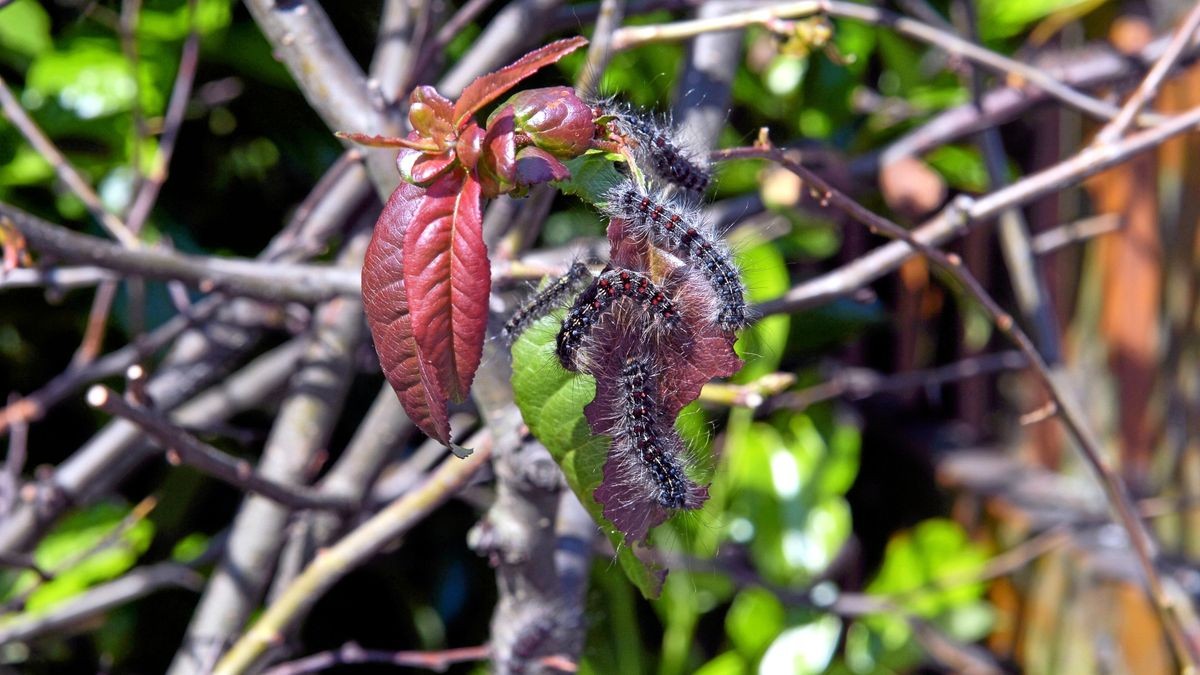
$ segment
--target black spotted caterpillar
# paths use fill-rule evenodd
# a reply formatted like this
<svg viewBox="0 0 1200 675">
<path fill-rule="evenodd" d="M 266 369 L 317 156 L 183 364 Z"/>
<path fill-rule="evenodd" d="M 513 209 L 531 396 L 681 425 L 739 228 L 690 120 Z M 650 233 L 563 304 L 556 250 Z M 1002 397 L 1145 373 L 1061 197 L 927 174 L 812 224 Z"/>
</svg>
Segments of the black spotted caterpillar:
<svg viewBox="0 0 1200 675">
<path fill-rule="evenodd" d="M 678 202 L 660 195 L 651 196 L 638 189 L 632 181 L 625 181 L 607 192 L 605 211 L 607 215 L 627 221 L 635 233 L 648 238 L 653 245 L 669 252 L 699 271 L 709 283 L 717 299 L 715 322 L 723 329 L 732 331 L 745 327 L 748 322 L 745 290 L 738 271 L 726 246 L 712 235 L 700 224 L 698 216 Z"/>
<path fill-rule="evenodd" d="M 673 302 L 662 290 L 647 277 L 639 273 L 622 269 L 612 269 L 603 273 L 577 297 L 563 322 L 557 337 L 556 353 L 562 366 L 569 371 L 584 370 L 580 352 L 598 321 L 619 300 L 626 297 L 642 310 L 643 315 L 653 320 L 645 327 L 653 328 L 656 322 L 669 330 L 678 324 L 678 315 Z"/>
<path fill-rule="evenodd" d="M 653 117 L 607 101 L 598 107 L 603 116 L 611 118 L 617 134 L 632 145 L 640 166 L 645 166 L 660 180 L 702 195 L 711 183 L 711 171 L 694 153 L 685 150 L 669 127 Z"/>
<path fill-rule="evenodd" d="M 703 503 L 707 490 L 689 479 L 684 470 L 684 444 L 671 422 L 663 419 L 656 375 L 649 357 L 638 355 L 627 358 L 619 376 L 620 416 L 614 431 L 614 450 L 618 459 L 626 464 L 625 470 L 641 471 L 647 474 L 653 487 L 653 499 L 660 506 L 671 509 L 696 509 Z"/>
</svg>

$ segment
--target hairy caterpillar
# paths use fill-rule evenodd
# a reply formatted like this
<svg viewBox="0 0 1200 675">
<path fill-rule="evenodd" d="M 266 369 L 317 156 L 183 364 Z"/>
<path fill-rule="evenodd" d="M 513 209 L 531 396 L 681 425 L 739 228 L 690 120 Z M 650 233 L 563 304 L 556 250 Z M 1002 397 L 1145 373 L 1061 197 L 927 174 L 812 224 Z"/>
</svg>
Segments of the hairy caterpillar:
<svg viewBox="0 0 1200 675">
<path fill-rule="evenodd" d="M 661 321 L 666 328 L 673 328 L 678 322 L 678 315 L 671 299 L 648 278 L 640 273 L 622 269 L 611 269 L 603 273 L 577 297 L 563 322 L 557 337 L 556 353 L 560 362 L 565 369 L 573 371 L 579 370 L 579 351 L 593 328 L 605 312 L 620 298 L 629 298 L 642 307 L 644 314 Z"/>
<path fill-rule="evenodd" d="M 667 125 L 654 117 L 608 101 L 597 106 L 602 116 L 611 118 L 616 133 L 636 145 L 634 149 L 640 165 L 649 168 L 658 179 L 702 195 L 711 183 L 712 176 L 707 164 L 699 160 L 693 153 L 683 149 L 683 144 L 677 139 L 678 134 Z"/>
<path fill-rule="evenodd" d="M 569 269 L 567 273 L 552 282 L 541 291 L 536 293 L 517 309 L 501 329 L 501 335 L 510 346 L 529 326 L 561 305 L 566 298 L 581 290 L 585 283 L 592 279 L 592 275 L 586 264 L 578 260 Z"/>
<path fill-rule="evenodd" d="M 670 420 L 664 419 L 656 380 L 649 357 L 633 356 L 627 358 L 619 376 L 618 389 L 620 397 L 619 419 L 614 431 L 614 450 L 618 458 L 627 453 L 633 456 L 653 483 L 652 498 L 660 506 L 671 509 L 694 509 L 702 505 L 708 491 L 689 479 L 683 468 L 683 442 Z"/>
<path fill-rule="evenodd" d="M 629 223 L 633 232 L 647 236 L 653 245 L 669 252 L 688 263 L 705 277 L 717 298 L 717 315 L 715 321 L 723 330 L 735 330 L 745 327 L 748 323 L 744 284 L 725 244 L 705 233 L 697 221 L 697 217 L 676 202 L 659 196 L 651 196 L 640 191 L 632 181 L 625 181 L 607 192 L 605 212 L 611 217 L 619 218 Z"/>
</svg>

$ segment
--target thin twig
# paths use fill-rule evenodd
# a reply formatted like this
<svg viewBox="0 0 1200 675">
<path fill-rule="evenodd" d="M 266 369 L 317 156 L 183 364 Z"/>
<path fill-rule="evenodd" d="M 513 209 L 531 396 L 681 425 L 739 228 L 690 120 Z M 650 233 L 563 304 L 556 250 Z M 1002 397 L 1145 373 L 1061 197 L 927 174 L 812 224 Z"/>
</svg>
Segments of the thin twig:
<svg viewBox="0 0 1200 675">
<path fill-rule="evenodd" d="M 163 131 L 159 141 L 158 151 L 154 164 L 136 193 L 127 216 L 128 225 L 133 232 L 140 232 L 158 198 L 159 193 L 168 176 L 171 161 L 188 106 L 199 58 L 200 39 L 196 22 L 196 5 L 199 0 L 189 0 L 188 6 L 189 22 L 189 33 L 182 48 L 179 64 L 163 123 Z"/>
<path fill-rule="evenodd" d="M 1118 108 L 1069 87 L 1040 69 L 998 54 L 953 34 L 914 20 L 875 7 L 834 0 L 806 0 L 786 3 L 715 17 L 665 24 L 624 27 L 614 35 L 613 49 L 619 51 L 650 43 L 681 40 L 709 32 L 735 30 L 784 18 L 799 18 L 820 14 L 889 27 L 899 34 L 922 41 L 954 54 L 963 56 L 1000 73 L 1022 78 L 1069 105 L 1100 119 L 1111 119 L 1118 114 Z"/>
<path fill-rule="evenodd" d="M 131 404 L 107 387 L 96 385 L 87 394 L 88 403 L 92 406 L 135 423 L 145 431 L 170 453 L 174 453 L 179 462 L 192 467 L 247 492 L 258 494 L 294 509 L 312 509 L 350 511 L 359 507 L 356 502 L 338 496 L 324 495 L 310 488 L 280 483 L 255 472 L 249 462 L 232 457 L 212 446 L 202 442 L 164 417 L 149 409 Z"/>
<path fill-rule="evenodd" d="M 966 231 L 971 225 L 989 220 L 1008 208 L 1028 203 L 1042 196 L 1061 190 L 1103 170 L 1126 161 L 1134 155 L 1158 146 L 1173 137 L 1194 130 L 1200 123 L 1200 108 L 1196 108 L 1153 127 L 1128 136 L 1111 145 L 1089 147 L 1070 158 L 977 199 L 961 196 L 945 211 L 912 231 L 912 239 L 923 244 L 938 245 Z M 893 241 L 837 269 L 792 288 L 784 296 L 761 304 L 757 309 L 762 315 L 789 313 L 856 292 L 872 281 L 897 268 L 915 252 L 907 241 Z M 713 153 L 715 160 L 732 157 L 729 150 Z M 748 156 L 762 156 L 756 148 Z"/>
<path fill-rule="evenodd" d="M 60 180 L 83 202 L 92 215 L 114 239 L 126 248 L 136 248 L 140 246 L 137 236 L 115 215 L 105 209 L 98 195 L 54 144 L 29 116 L 8 87 L 4 79 L 0 76 L 0 108 L 31 145 L 51 164 Z"/>
<path fill-rule="evenodd" d="M 316 558 L 242 636 L 218 663 L 213 675 L 235 675 L 245 672 L 281 635 L 343 576 L 373 556 L 412 527 L 463 487 L 472 476 L 489 461 L 492 451 L 491 444 L 478 444 L 469 458 L 448 457 L 423 485 L 402 497 L 371 518 Z"/>
<path fill-rule="evenodd" d="M 795 173 L 820 195 L 821 203 L 836 207 L 876 232 L 903 241 L 956 281 L 980 306 L 992 322 L 1028 359 L 1031 367 L 1058 407 L 1060 417 L 1076 442 L 1085 461 L 1096 475 L 1120 524 L 1126 532 L 1145 578 L 1151 601 L 1156 606 L 1181 663 L 1193 668 L 1200 664 L 1200 646 L 1190 638 L 1197 633 L 1188 626 L 1187 609 L 1178 606 L 1168 593 L 1156 566 L 1157 552 L 1151 534 L 1138 516 L 1131 497 L 1121 477 L 1108 466 L 1099 443 L 1076 401 L 1060 377 L 1054 375 L 1026 334 L 964 267 L 957 256 L 951 256 L 919 240 L 908 230 L 876 214 L 834 188 L 818 175 L 790 158 L 777 148 L 737 148 L 725 153 L 730 158 L 765 157 Z M 1187 116 L 1200 116 L 1200 109 Z"/>
<path fill-rule="evenodd" d="M 143 247 L 129 249 L 50 223 L 7 204 L 0 203 L 0 213 L 9 217 L 35 251 L 72 264 L 89 264 L 118 271 L 132 276 L 183 281 L 204 291 L 222 290 L 232 295 L 250 297 L 273 302 L 294 301 L 312 304 L 340 295 L 356 297 L 360 294 L 359 271 L 340 268 L 282 264 L 268 264 L 258 261 L 210 256 L 197 256 Z"/>
<path fill-rule="evenodd" d="M 903 391 L 920 388 L 931 388 L 972 377 L 1025 368 L 1029 362 L 1016 350 L 997 353 L 976 355 L 942 366 L 891 375 L 883 375 L 871 370 L 856 368 L 848 368 L 837 371 L 828 381 L 798 390 L 783 393 L 769 399 L 763 405 L 764 411 L 769 412 L 783 408 L 801 410 L 820 402 L 843 396 L 853 400 L 857 400 L 885 393 Z"/>
<path fill-rule="evenodd" d="M 1106 213 L 1063 224 L 1034 236 L 1031 242 L 1033 252 L 1039 256 L 1049 254 L 1072 244 L 1085 241 L 1119 230 L 1122 226 L 1122 219 L 1118 214 Z"/>
<path fill-rule="evenodd" d="M 1096 136 L 1094 142 L 1099 145 L 1109 144 L 1124 135 L 1144 106 L 1154 98 L 1160 86 L 1172 68 L 1182 56 L 1186 47 L 1190 45 L 1195 34 L 1200 25 L 1200 3 L 1196 3 L 1188 14 L 1172 38 L 1167 47 L 1119 112 Z"/>
</svg>

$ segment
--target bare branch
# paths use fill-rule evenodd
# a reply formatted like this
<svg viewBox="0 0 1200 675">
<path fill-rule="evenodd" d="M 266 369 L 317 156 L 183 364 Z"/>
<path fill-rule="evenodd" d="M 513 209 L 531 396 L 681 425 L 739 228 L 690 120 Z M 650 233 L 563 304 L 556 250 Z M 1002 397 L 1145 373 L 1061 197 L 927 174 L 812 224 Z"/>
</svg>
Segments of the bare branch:
<svg viewBox="0 0 1200 675">
<path fill-rule="evenodd" d="M 912 231 L 914 240 L 923 244 L 936 246 L 963 232 L 973 224 L 991 219 L 1007 208 L 1028 203 L 1042 196 L 1080 182 L 1085 178 L 1159 145 L 1173 137 L 1192 130 L 1200 123 L 1200 109 L 1195 109 L 1149 129 L 1139 132 L 1111 145 L 1089 147 L 1069 159 L 978 199 L 961 197 L 946 211 Z M 896 269 L 915 252 L 906 241 L 893 241 L 837 269 L 794 287 L 780 298 L 763 303 L 757 308 L 763 315 L 793 312 L 853 293 L 878 278 Z M 713 154 L 716 159 L 734 156 L 726 150 Z"/>
<path fill-rule="evenodd" d="M 241 259 L 189 255 L 145 248 L 127 249 L 88 235 L 76 233 L 31 215 L 10 205 L 0 203 L 0 215 L 8 217 L 26 238 L 30 246 L 42 254 L 72 264 L 92 265 L 134 276 L 184 281 L 205 291 L 221 290 L 228 293 L 273 302 L 295 301 L 313 304 L 339 295 L 356 296 L 360 294 L 359 273 L 355 270 L 316 266 L 264 263 Z"/>
<path fill-rule="evenodd" d="M 232 457 L 212 446 L 204 443 L 152 410 L 131 404 L 106 387 L 98 385 L 89 390 L 87 398 L 90 405 L 135 423 L 154 438 L 169 453 L 175 453 L 179 462 L 190 466 L 243 490 L 260 495 L 294 509 L 323 509 L 345 511 L 357 508 L 357 502 L 339 497 L 321 494 L 310 488 L 278 482 L 255 472 L 249 462 Z"/>
<path fill-rule="evenodd" d="M 233 675 L 246 672 L 265 651 L 272 646 L 293 623 L 306 613 L 311 606 L 343 576 L 373 556 L 412 527 L 463 487 L 472 476 L 491 459 L 492 445 L 479 443 L 468 458 L 448 457 L 424 484 L 391 504 L 317 557 L 261 616 L 251 629 L 244 634 L 217 665 L 213 675 Z"/>
</svg>

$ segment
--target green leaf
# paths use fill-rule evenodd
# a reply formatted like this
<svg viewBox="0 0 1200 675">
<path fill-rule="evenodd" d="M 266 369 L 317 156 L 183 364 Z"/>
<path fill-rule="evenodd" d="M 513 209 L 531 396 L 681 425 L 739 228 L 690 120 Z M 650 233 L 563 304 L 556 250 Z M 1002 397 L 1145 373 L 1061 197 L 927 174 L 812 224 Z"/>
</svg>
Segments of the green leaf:
<svg viewBox="0 0 1200 675">
<path fill-rule="evenodd" d="M 738 374 L 732 379 L 736 382 L 750 382 L 777 369 L 787 345 L 790 318 L 784 314 L 765 318 L 742 332 L 734 348 L 746 363 Z M 780 296 L 788 290 L 789 280 L 785 261 L 775 245 L 765 243 L 737 253 L 736 260 L 741 271 L 747 291 L 747 302 L 754 303 Z"/>
<path fill-rule="evenodd" d="M 589 204 L 597 204 L 604 201 L 604 194 L 626 179 L 615 168 L 614 161 L 621 161 L 621 157 L 598 151 L 590 151 L 578 157 L 563 162 L 571 172 L 571 178 L 555 184 L 563 193 L 575 195 Z"/>
<path fill-rule="evenodd" d="M 156 9 L 148 7 L 143 9 L 139 18 L 138 35 L 140 39 L 154 41 L 176 41 L 184 39 L 191 30 L 190 12 L 186 2 L 173 9 Z M 232 17 L 231 0 L 200 0 L 196 5 L 195 26 L 200 35 L 207 35 L 228 26 Z"/>
<path fill-rule="evenodd" d="M 1022 31 L 1027 25 L 1060 11 L 1069 10 L 1084 12 L 1104 4 L 1105 0 L 1024 0 L 1017 2 L 1010 0 L 981 0 L 978 4 L 978 23 L 981 35 L 985 39 L 994 39 L 1012 36 Z"/>
<path fill-rule="evenodd" d="M 35 0 L 18 0 L 0 11 L 0 51 L 7 50 L 28 57 L 34 57 L 51 48 L 52 44 L 50 33 L 50 20 L 44 9 Z"/>
<path fill-rule="evenodd" d="M 725 625 L 727 635 L 740 654 L 748 661 L 757 660 L 766 650 L 772 641 L 782 630 L 785 624 L 785 610 L 782 604 L 774 594 L 764 588 L 748 588 L 738 593 L 726 616 Z"/>
<path fill-rule="evenodd" d="M 953 521 L 945 519 L 930 519 L 920 523 L 913 529 L 894 536 L 887 546 L 880 572 L 867 588 L 872 593 L 905 596 L 904 603 L 907 608 L 923 616 L 931 617 L 942 611 L 967 605 L 981 598 L 984 591 L 984 584 L 974 580 L 982 573 L 988 557 L 983 548 L 971 542 L 962 527 Z"/>
<path fill-rule="evenodd" d="M 64 52 L 48 52 L 40 56 L 29 69 L 26 85 L 26 97 L 32 95 L 41 99 L 55 99 L 62 108 L 71 111 L 81 119 L 92 119 L 130 110 L 137 94 L 137 86 L 130 65 L 111 40 L 80 39 L 73 42 L 69 50 Z"/>
<path fill-rule="evenodd" d="M 602 508 L 592 496 L 601 479 L 610 439 L 592 434 L 583 414 L 583 408 L 595 396 L 595 383 L 591 377 L 571 373 L 561 368 L 555 355 L 555 338 L 561 319 L 561 312 L 534 323 L 513 346 L 513 384 L 516 402 L 530 431 L 542 442 L 562 469 L 569 485 L 592 516 L 601 526 L 618 552 L 617 562 L 633 584 L 647 597 L 658 597 L 664 572 L 652 563 L 639 559 L 631 547 L 624 544 L 623 535 L 602 516 Z"/>
<path fill-rule="evenodd" d="M 70 568 L 56 575 L 54 579 L 39 586 L 30 596 L 26 606 L 27 612 L 38 613 L 99 583 L 115 578 L 129 569 L 135 564 L 139 555 L 147 549 L 153 537 L 154 525 L 143 518 L 121 533 L 115 542 L 89 555 Z M 54 570 L 95 548 L 104 539 L 111 536 L 129 512 L 129 508 L 111 503 L 102 503 L 67 518 L 39 544 L 34 554 L 37 563 L 43 570 Z M 36 583 L 36 577 L 27 572 L 7 594 L 6 598 L 26 591 Z"/>
<path fill-rule="evenodd" d="M 729 651 L 718 655 L 695 671 L 695 675 L 741 675 L 749 671 L 749 665 L 737 651 Z"/>
<path fill-rule="evenodd" d="M 977 149 L 958 146 L 944 145 L 927 154 L 926 159 L 932 167 L 942 174 L 950 185 L 958 189 L 976 192 L 985 192 L 988 187 L 988 174 L 981 154 Z"/>
<path fill-rule="evenodd" d="M 825 615 L 812 622 L 785 630 L 772 642 L 760 664 L 760 673 L 790 673 L 794 675 L 814 675 L 824 672 L 833 656 L 840 638 L 842 625 L 841 620 L 837 616 Z"/>
</svg>

